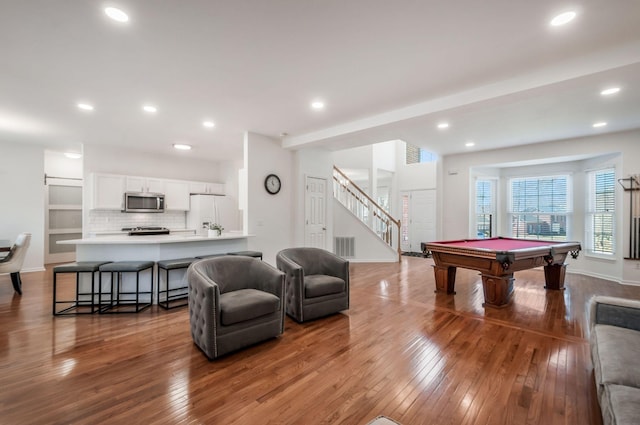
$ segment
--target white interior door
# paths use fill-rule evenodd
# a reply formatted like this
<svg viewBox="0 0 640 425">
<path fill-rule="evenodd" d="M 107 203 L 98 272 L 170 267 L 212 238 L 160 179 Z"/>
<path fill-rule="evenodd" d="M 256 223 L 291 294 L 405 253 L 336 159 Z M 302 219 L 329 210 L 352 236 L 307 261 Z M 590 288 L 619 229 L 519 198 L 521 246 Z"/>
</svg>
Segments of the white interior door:
<svg viewBox="0 0 640 425">
<path fill-rule="evenodd" d="M 404 192 L 401 197 L 403 202 L 403 225 L 401 243 L 401 248 L 403 251 L 416 252 L 421 252 L 420 246 L 421 242 L 435 241 L 436 235 L 436 195 L 435 190 L 418 190 L 416 191 Z"/>
<path fill-rule="evenodd" d="M 315 247 L 325 249 L 326 243 L 326 205 L 327 179 L 306 176 L 305 205 L 305 245 L 309 247 Z"/>
</svg>

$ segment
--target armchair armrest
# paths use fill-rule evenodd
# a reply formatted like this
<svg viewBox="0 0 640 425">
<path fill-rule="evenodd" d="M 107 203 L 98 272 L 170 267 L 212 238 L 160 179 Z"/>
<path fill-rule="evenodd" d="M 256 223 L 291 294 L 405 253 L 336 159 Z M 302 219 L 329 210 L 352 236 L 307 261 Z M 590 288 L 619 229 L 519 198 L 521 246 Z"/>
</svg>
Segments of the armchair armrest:
<svg viewBox="0 0 640 425">
<path fill-rule="evenodd" d="M 212 280 L 197 269 L 193 267 L 189 267 L 187 275 L 189 290 L 188 300 L 191 332 L 193 340 L 206 354 L 211 359 L 217 357 L 216 336 L 216 323 L 220 323 L 221 314 L 219 305 L 220 291 L 218 285 Z"/>
<path fill-rule="evenodd" d="M 304 291 L 304 274 L 301 266 L 281 253 L 276 254 L 276 262 L 277 268 L 285 273 L 285 278 L 286 286 L 285 290 L 287 295 L 285 300 L 288 312 L 296 317 L 300 317 L 303 308 L 302 303 Z"/>
<path fill-rule="evenodd" d="M 324 266 L 323 269 L 331 271 L 331 275 L 343 279 L 348 285 L 349 275 L 349 261 L 342 258 L 330 252 L 326 252 L 323 256 L 321 260 Z"/>
<path fill-rule="evenodd" d="M 285 274 L 267 263 L 261 261 L 257 261 L 252 264 L 251 269 L 250 278 L 255 284 L 255 288 L 272 294 L 278 297 L 281 301 L 284 300 L 284 290 Z"/>
<path fill-rule="evenodd" d="M 640 300 L 632 300 L 620 298 L 603 296 L 594 296 L 590 302 L 590 312 L 589 319 L 591 328 L 597 324 L 602 324 L 616 326 L 640 331 Z"/>
<path fill-rule="evenodd" d="M 285 256 L 278 253 L 276 260 L 277 268 L 285 273 L 287 284 L 288 286 L 287 291 L 293 290 L 301 292 L 302 288 L 303 280 L 303 270 L 301 266 Z"/>
</svg>

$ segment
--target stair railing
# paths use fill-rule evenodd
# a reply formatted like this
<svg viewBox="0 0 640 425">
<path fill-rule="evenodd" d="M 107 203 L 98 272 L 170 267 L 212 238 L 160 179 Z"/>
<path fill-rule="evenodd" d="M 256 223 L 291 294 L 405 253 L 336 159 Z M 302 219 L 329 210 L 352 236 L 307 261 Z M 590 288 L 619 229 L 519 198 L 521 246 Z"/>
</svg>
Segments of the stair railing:
<svg viewBox="0 0 640 425">
<path fill-rule="evenodd" d="M 334 197 L 344 206 L 365 224 L 389 246 L 398 252 L 398 259 L 400 262 L 401 257 L 400 240 L 400 220 L 395 219 L 356 184 L 339 169 L 333 166 L 333 187 Z"/>
</svg>

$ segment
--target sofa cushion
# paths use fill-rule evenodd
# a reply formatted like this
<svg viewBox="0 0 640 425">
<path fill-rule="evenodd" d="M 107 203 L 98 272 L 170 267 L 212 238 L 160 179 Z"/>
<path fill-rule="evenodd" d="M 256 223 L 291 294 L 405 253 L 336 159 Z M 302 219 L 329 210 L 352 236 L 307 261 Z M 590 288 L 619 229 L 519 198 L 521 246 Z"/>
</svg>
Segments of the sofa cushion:
<svg viewBox="0 0 640 425">
<path fill-rule="evenodd" d="M 242 289 L 221 294 L 219 303 L 221 312 L 221 321 L 222 325 L 227 326 L 273 313 L 278 311 L 280 301 L 278 297 L 270 293 L 254 289 Z"/>
<path fill-rule="evenodd" d="M 606 425 L 626 425 L 637 424 L 640 417 L 640 388 L 610 384 L 604 387 L 603 401 L 602 406 L 603 423 Z"/>
<path fill-rule="evenodd" d="M 318 297 L 333 294 L 340 293 L 345 291 L 345 281 L 337 277 L 325 275 L 308 275 L 304 277 L 305 297 L 310 298 Z"/>
<path fill-rule="evenodd" d="M 617 384 L 640 388 L 640 368 L 634 367 L 640 357 L 640 332 L 630 329 L 607 325 L 595 325 L 592 331 L 591 344 L 595 378 L 599 385 L 598 394 L 602 395 L 602 386 L 608 384 Z"/>
</svg>

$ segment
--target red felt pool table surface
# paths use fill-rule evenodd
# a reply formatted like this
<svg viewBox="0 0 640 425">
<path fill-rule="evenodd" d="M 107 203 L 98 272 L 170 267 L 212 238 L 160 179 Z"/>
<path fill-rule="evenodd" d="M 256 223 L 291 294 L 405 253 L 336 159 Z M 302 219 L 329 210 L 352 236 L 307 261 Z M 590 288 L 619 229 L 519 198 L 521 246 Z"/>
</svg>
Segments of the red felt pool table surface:
<svg viewBox="0 0 640 425">
<path fill-rule="evenodd" d="M 482 239 L 460 240 L 440 242 L 435 243 L 451 246 L 481 249 L 485 249 L 495 251 L 507 251 L 540 247 L 544 247 L 557 244 L 561 244 L 565 242 L 517 239 L 509 238 L 491 238 L 487 239 Z"/>
<path fill-rule="evenodd" d="M 476 270 L 481 273 L 486 306 L 503 307 L 509 303 L 513 290 L 513 273 L 517 271 L 544 266 L 546 289 L 564 289 L 565 267 L 564 261 L 569 253 L 575 259 L 581 248 L 580 243 L 572 242 L 517 239 L 497 237 L 499 238 L 460 240 L 424 243 L 425 248 L 430 252 L 434 260 L 434 271 L 436 283 L 436 292 L 444 292 L 454 295 L 456 268 L 461 267 Z"/>
</svg>

